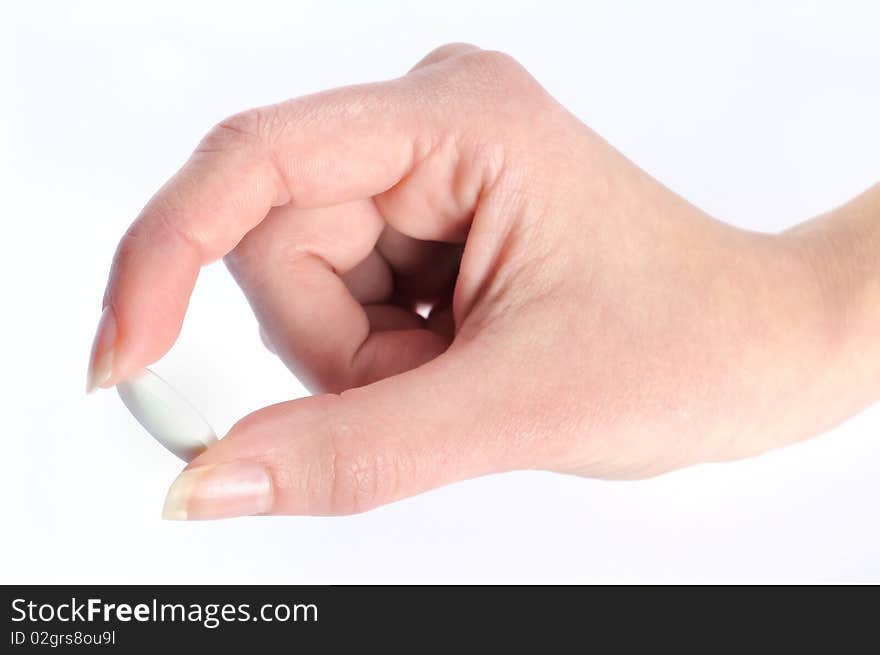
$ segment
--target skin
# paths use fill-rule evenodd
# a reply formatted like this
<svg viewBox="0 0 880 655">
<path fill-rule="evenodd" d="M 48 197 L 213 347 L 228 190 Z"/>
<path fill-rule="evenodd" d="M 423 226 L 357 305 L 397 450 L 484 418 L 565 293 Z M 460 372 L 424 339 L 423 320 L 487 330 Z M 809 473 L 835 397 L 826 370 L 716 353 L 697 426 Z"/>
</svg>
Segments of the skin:
<svg viewBox="0 0 880 655">
<path fill-rule="evenodd" d="M 259 508 L 238 503 L 217 478 L 210 503 L 189 518 L 209 518 L 242 513 L 347 515 L 473 476 L 518 469 L 539 469 L 613 479 L 644 478 L 699 463 L 744 458 L 818 434 L 875 401 L 880 387 L 877 329 L 880 303 L 880 185 L 844 206 L 779 235 L 748 232 L 717 221 L 652 179 L 559 105 L 520 65 L 506 55 L 456 43 L 435 50 L 402 79 L 326 92 L 240 113 L 212 129 L 182 169 L 153 197 L 119 244 L 105 297 L 105 310 L 90 365 L 91 384 L 108 387 L 162 356 L 176 339 L 199 267 L 221 256 L 247 296 L 267 344 L 316 395 L 268 407 L 246 417 L 187 468 L 238 462 L 266 475 L 271 490 Z M 413 310 L 430 307 L 427 321 Z"/>
</svg>

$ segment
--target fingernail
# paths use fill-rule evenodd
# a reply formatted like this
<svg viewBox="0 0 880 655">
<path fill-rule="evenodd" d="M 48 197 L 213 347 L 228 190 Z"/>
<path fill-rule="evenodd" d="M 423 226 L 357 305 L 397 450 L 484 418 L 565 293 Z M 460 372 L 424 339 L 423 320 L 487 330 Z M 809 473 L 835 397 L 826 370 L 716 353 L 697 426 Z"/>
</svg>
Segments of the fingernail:
<svg viewBox="0 0 880 655">
<path fill-rule="evenodd" d="M 192 520 L 215 519 L 268 513 L 272 504 L 272 483 L 265 467 L 255 462 L 241 461 L 193 468 L 182 472 L 172 484 L 166 497 L 162 515 L 165 520 Z"/>
<path fill-rule="evenodd" d="M 86 392 L 90 393 L 110 379 L 113 371 L 113 365 L 117 328 L 115 313 L 109 304 L 102 313 L 93 342 L 87 376 Z"/>
</svg>

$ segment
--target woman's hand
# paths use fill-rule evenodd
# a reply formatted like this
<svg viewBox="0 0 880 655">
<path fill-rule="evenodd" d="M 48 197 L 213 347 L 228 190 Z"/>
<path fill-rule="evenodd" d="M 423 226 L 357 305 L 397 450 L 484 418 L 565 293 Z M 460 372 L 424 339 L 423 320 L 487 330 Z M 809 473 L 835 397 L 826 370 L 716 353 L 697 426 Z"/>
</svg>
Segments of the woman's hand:
<svg viewBox="0 0 880 655">
<path fill-rule="evenodd" d="M 116 254 L 90 368 L 90 385 L 108 387 L 162 356 L 176 339 L 199 267 L 222 256 L 251 303 L 268 346 L 318 395 L 265 408 L 243 419 L 220 441 L 191 463 L 170 489 L 164 514 L 171 518 L 213 518 L 247 514 L 341 514 L 361 511 L 463 478 L 516 469 L 542 469 L 611 478 L 651 476 L 695 463 L 742 457 L 807 437 L 841 420 L 877 397 L 877 348 L 867 336 L 876 326 L 877 266 L 840 266 L 852 237 L 839 235 L 844 224 L 865 250 L 877 234 L 877 191 L 831 217 L 778 237 L 747 232 L 716 221 L 657 183 L 568 113 L 509 56 L 456 44 L 433 51 L 406 76 L 387 82 L 339 89 L 241 113 L 212 129 L 183 168 L 153 198 L 123 238 Z"/>
</svg>

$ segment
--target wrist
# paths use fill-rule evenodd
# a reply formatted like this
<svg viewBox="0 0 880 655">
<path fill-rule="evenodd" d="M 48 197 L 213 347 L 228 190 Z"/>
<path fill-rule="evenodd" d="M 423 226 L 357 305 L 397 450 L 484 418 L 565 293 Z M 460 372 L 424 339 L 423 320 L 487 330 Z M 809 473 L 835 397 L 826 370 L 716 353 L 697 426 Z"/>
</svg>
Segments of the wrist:
<svg viewBox="0 0 880 655">
<path fill-rule="evenodd" d="M 863 406 L 880 399 L 880 340 L 877 336 L 880 325 L 880 184 L 845 205 L 789 230 L 783 237 L 791 242 L 800 256 L 817 291 L 831 365 L 838 370 L 842 384 L 857 394 Z"/>
</svg>

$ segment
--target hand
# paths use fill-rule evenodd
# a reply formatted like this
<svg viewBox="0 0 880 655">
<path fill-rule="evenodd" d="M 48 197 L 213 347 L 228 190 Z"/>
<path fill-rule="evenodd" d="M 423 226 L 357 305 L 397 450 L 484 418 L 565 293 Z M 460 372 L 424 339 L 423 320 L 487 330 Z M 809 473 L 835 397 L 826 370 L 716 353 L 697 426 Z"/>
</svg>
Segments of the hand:
<svg viewBox="0 0 880 655">
<path fill-rule="evenodd" d="M 329 393 L 267 407 L 241 420 L 224 438 L 193 461 L 168 492 L 166 517 L 196 519 L 251 514 L 338 514 L 359 512 L 457 480 L 512 469 L 542 469 L 609 478 L 641 478 L 702 462 L 744 457 L 815 434 L 875 400 L 880 375 L 864 349 L 878 284 L 855 284 L 857 267 L 841 275 L 839 226 L 863 225 L 862 213 L 845 208 L 839 222 L 827 218 L 781 236 L 752 233 L 719 223 L 654 181 L 561 107 L 510 56 L 452 44 L 433 51 L 402 79 L 321 93 L 238 114 L 214 127 L 182 169 L 155 195 L 122 239 L 113 265 L 90 367 L 90 384 L 108 387 L 162 356 L 176 339 L 199 267 L 221 256 L 245 292 L 269 346 L 313 391 Z M 877 215 L 877 192 L 859 201 Z M 414 310 L 428 307 L 427 320 Z"/>
</svg>

